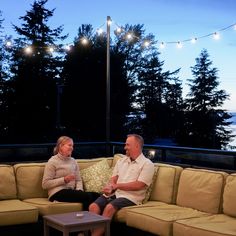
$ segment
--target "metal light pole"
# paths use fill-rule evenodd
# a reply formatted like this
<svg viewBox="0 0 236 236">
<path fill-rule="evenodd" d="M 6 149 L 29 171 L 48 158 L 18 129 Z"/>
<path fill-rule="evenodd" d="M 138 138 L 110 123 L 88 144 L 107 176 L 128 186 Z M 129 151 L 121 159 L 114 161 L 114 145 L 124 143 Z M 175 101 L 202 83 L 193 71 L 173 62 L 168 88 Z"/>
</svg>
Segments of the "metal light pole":
<svg viewBox="0 0 236 236">
<path fill-rule="evenodd" d="M 107 16 L 107 50 L 106 67 L 106 139 L 107 147 L 109 147 L 110 137 L 110 31 L 111 17 L 109 16 Z M 108 152 L 108 149 L 107 150 Z"/>
</svg>

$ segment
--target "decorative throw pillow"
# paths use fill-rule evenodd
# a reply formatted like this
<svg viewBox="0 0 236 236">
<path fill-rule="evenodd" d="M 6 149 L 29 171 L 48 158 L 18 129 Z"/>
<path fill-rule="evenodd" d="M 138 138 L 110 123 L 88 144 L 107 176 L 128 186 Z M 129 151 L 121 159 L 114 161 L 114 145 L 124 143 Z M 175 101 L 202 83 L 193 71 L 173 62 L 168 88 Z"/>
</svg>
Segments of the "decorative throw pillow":
<svg viewBox="0 0 236 236">
<path fill-rule="evenodd" d="M 157 175 L 158 167 L 155 167 L 154 173 L 151 184 L 149 186 L 146 191 L 145 197 L 142 203 L 144 204 L 145 203 L 150 199 L 150 197 L 154 184 L 156 180 Z"/>
<path fill-rule="evenodd" d="M 80 171 L 81 177 L 83 181 L 84 190 L 87 191 L 96 192 L 101 193 L 103 188 L 112 176 L 112 168 L 110 168 L 110 167 L 107 160 L 105 159 L 101 161 L 100 161 L 95 164 L 90 166 L 87 168 L 83 169 Z"/>
</svg>

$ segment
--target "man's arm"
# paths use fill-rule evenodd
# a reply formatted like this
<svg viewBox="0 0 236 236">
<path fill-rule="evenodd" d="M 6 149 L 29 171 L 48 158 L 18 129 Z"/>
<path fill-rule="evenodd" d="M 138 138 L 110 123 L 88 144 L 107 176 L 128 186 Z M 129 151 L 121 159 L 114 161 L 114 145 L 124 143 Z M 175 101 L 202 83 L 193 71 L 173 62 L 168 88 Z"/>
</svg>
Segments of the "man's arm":
<svg viewBox="0 0 236 236">
<path fill-rule="evenodd" d="M 137 191 L 142 189 L 146 187 L 146 184 L 144 182 L 140 181 L 132 181 L 134 182 L 122 183 L 114 184 L 113 182 L 112 187 L 112 188 L 114 191 L 118 189 L 126 191 Z"/>
</svg>

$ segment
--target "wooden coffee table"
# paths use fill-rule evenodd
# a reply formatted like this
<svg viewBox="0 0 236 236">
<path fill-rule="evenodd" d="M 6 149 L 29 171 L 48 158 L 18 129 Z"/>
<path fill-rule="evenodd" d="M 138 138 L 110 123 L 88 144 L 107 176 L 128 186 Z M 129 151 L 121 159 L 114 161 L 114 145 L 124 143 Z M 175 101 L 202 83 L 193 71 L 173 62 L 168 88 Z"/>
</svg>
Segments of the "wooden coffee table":
<svg viewBox="0 0 236 236">
<path fill-rule="evenodd" d="M 51 227 L 60 231 L 63 232 L 63 236 L 69 236 L 70 231 L 71 232 L 81 232 L 81 231 L 85 232 L 85 235 L 88 235 L 88 231 L 94 229 L 98 227 L 104 227 L 105 229 L 105 234 L 106 236 L 110 236 L 110 223 L 111 219 L 91 212 L 85 211 L 81 211 L 79 212 L 74 212 L 59 214 L 49 215 L 43 216 L 44 220 L 44 236 L 49 236 L 49 228 Z"/>
</svg>

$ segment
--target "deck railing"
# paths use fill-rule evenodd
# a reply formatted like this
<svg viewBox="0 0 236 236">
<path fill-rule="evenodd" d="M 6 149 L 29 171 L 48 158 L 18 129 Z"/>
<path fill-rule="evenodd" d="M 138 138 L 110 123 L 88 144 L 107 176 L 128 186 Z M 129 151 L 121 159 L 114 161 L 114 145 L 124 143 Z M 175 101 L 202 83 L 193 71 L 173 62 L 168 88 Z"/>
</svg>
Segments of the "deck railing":
<svg viewBox="0 0 236 236">
<path fill-rule="evenodd" d="M 146 144 L 144 147 L 144 154 L 154 162 L 161 162 L 186 166 L 192 166 L 232 170 L 236 170 L 236 152 L 232 151 L 209 149 L 194 148 L 173 146 L 151 145 Z M 55 143 L 47 143 L 43 144 L 8 144 L 0 145 L 0 163 L 36 162 L 47 161 L 52 154 L 53 147 L 55 146 Z M 124 143 L 120 142 L 80 142 L 74 144 L 73 157 L 87 159 L 92 158 L 113 156 L 116 153 L 124 153 Z"/>
</svg>

